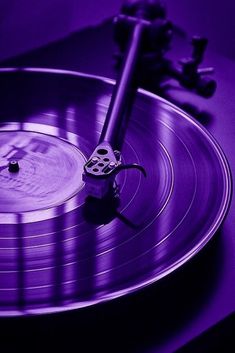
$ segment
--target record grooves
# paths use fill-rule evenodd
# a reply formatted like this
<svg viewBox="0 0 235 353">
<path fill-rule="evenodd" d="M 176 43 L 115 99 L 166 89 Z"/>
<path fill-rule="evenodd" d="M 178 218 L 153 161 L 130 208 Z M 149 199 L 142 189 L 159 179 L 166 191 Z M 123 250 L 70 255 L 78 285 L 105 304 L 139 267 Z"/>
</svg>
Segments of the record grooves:
<svg viewBox="0 0 235 353">
<path fill-rule="evenodd" d="M 148 92 L 139 90 L 131 116 L 122 152 L 126 163 L 134 162 L 143 165 L 147 173 L 147 179 L 134 169 L 119 175 L 117 181 L 120 186 L 120 198 L 117 209 L 108 219 L 89 219 L 86 215 L 86 196 L 82 179 L 83 166 L 98 142 L 114 83 L 106 79 L 66 71 L 38 69 L 2 69 L 0 73 L 1 100 L 0 109 L 0 194 L 0 312 L 2 316 L 52 312 L 82 307 L 123 295 L 160 279 L 187 261 L 203 247 L 218 229 L 228 209 L 231 193 L 231 179 L 228 164 L 219 146 L 207 131 L 181 110 L 164 100 Z M 19 161 L 19 173 L 9 173 L 8 163 L 15 158 Z"/>
</svg>

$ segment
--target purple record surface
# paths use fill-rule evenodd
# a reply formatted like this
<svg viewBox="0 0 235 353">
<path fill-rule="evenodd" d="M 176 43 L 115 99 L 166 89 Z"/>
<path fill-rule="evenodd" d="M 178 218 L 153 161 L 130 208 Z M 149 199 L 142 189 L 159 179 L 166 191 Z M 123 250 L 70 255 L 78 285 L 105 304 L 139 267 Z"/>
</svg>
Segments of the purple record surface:
<svg viewBox="0 0 235 353">
<path fill-rule="evenodd" d="M 110 210 L 103 211 L 97 208 L 87 209 L 86 195 L 82 178 L 83 165 L 92 153 L 99 139 L 113 87 L 113 81 L 72 72 L 46 69 L 0 69 L 0 88 L 1 92 L 0 111 L 0 316 L 7 316 L 37 314 L 60 311 L 83 307 L 124 295 L 158 280 L 182 265 L 200 250 L 216 232 L 228 210 L 231 193 L 231 179 L 228 164 L 221 149 L 207 131 L 181 110 L 155 95 L 140 90 L 136 97 L 123 147 L 123 158 L 126 163 L 138 163 L 146 168 L 147 178 L 132 170 L 121 173 L 117 181 L 120 188 L 120 203 L 116 215 L 110 215 Z M 17 160 L 20 168 L 18 173 L 10 173 L 7 166 L 11 160 Z"/>
</svg>

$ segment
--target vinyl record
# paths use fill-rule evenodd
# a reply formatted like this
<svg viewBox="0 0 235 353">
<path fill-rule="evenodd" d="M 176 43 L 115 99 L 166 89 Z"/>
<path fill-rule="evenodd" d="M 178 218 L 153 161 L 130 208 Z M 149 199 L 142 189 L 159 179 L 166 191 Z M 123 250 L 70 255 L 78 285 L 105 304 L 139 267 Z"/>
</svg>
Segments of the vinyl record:
<svg viewBox="0 0 235 353">
<path fill-rule="evenodd" d="M 122 151 L 124 163 L 138 163 L 144 167 L 147 173 L 146 179 L 136 170 L 124 171 L 117 179 L 121 195 L 113 206 L 87 201 L 82 175 L 84 163 L 90 156 L 98 142 L 113 88 L 113 81 L 72 72 L 54 70 L 21 68 L 0 70 L 0 287 L 0 316 L 36 314 L 60 311 L 83 307 L 124 295 L 158 280 L 182 265 L 194 255 L 209 241 L 220 225 L 228 209 L 231 193 L 231 181 L 228 164 L 219 146 L 206 130 L 184 112 L 168 102 L 146 91 L 139 90 L 134 102 Z M 17 172 L 9 170 L 11 163 L 17 161 L 19 168 Z"/>
</svg>

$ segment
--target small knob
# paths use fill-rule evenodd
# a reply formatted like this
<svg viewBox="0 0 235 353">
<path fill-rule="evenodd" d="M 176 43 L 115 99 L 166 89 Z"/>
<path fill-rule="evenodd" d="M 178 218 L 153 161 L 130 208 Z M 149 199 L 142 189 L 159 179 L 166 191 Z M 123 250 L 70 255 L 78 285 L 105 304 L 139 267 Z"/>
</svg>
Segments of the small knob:
<svg viewBox="0 0 235 353">
<path fill-rule="evenodd" d="M 208 42 L 209 41 L 205 38 L 197 36 L 195 36 L 192 38 L 193 52 L 192 56 L 195 61 L 199 64 L 202 62 L 203 58 Z"/>
<path fill-rule="evenodd" d="M 197 93 L 202 96 L 206 98 L 209 98 L 213 96 L 216 90 L 216 81 L 208 77 L 203 77 L 198 81 L 197 88 Z"/>
<path fill-rule="evenodd" d="M 15 173 L 19 172 L 19 168 L 20 169 L 18 161 L 14 160 L 10 161 L 9 164 L 8 169 L 10 173 Z"/>
</svg>

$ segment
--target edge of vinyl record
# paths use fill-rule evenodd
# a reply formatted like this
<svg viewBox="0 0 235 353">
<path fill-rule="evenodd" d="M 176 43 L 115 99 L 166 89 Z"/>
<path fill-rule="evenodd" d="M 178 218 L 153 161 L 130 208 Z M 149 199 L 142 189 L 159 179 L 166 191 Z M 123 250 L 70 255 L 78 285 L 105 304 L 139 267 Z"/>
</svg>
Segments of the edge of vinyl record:
<svg viewBox="0 0 235 353">
<path fill-rule="evenodd" d="M 223 207 L 220 212 L 217 219 L 201 241 L 189 251 L 179 260 L 175 262 L 168 268 L 163 271 L 153 278 L 143 281 L 136 285 L 103 296 L 96 300 L 86 301 L 68 304 L 63 306 L 54 306 L 49 308 L 31 309 L 24 310 L 0 311 L 0 316 L 9 316 L 34 315 L 54 313 L 83 308 L 117 298 L 134 292 L 156 282 L 162 278 L 165 277 L 183 265 L 196 255 L 210 240 L 222 224 L 228 212 L 232 198 L 232 190 L 233 188 L 232 175 L 227 158 L 221 147 L 216 139 L 204 126 L 183 110 L 165 99 L 155 94 L 140 88 L 139 87 L 138 92 L 143 95 L 156 99 L 170 106 L 173 110 L 181 113 L 183 117 L 195 125 L 206 137 L 210 139 L 224 168 L 226 180 L 225 181 L 225 194 Z M 59 69 L 31 67 L 10 67 L 8 68 L 0 68 L 0 74 L 14 72 L 26 72 L 52 74 L 58 74 L 75 76 L 98 80 L 111 85 L 115 85 L 115 80 L 98 75 L 88 74 L 77 71 Z"/>
</svg>

